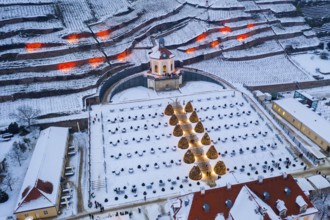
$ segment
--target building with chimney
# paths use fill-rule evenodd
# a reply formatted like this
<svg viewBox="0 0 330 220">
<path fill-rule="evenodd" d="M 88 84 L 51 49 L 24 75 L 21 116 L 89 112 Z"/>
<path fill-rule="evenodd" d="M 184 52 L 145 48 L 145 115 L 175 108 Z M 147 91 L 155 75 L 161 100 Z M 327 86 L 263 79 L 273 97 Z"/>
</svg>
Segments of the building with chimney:
<svg viewBox="0 0 330 220">
<path fill-rule="evenodd" d="M 14 212 L 18 220 L 25 219 L 36 219 L 47 218 L 57 216 L 59 210 L 61 195 L 61 181 L 64 175 L 64 166 L 67 153 L 69 136 L 69 128 L 55 127 L 50 127 L 41 131 L 41 132 L 37 142 L 20 192 L 18 196 L 18 200 Z"/>
<path fill-rule="evenodd" d="M 227 219 L 234 220 L 258 220 L 262 219 L 269 220 L 282 219 L 313 220 L 318 211 L 313 205 L 291 175 L 286 175 L 264 179 L 261 177 L 255 181 L 233 185 L 227 184 L 227 186 L 215 189 L 205 190 L 170 200 L 171 212 L 173 219 L 186 219 L 190 220 L 205 219 L 210 219 L 223 220 Z"/>
</svg>

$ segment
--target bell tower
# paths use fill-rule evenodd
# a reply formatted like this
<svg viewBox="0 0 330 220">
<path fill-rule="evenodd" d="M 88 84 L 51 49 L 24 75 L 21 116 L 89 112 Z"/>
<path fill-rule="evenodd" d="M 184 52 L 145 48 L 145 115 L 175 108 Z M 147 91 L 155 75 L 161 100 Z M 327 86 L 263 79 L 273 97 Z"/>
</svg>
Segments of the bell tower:
<svg viewBox="0 0 330 220">
<path fill-rule="evenodd" d="M 182 82 L 182 77 L 179 70 L 175 69 L 175 59 L 174 61 L 175 56 L 165 47 L 165 40 L 162 38 L 160 38 L 157 46 L 153 48 L 151 53 L 149 54 L 150 62 L 150 70 L 145 74 L 148 78 L 148 88 L 152 88 L 158 91 L 165 90 L 178 89 Z"/>
</svg>

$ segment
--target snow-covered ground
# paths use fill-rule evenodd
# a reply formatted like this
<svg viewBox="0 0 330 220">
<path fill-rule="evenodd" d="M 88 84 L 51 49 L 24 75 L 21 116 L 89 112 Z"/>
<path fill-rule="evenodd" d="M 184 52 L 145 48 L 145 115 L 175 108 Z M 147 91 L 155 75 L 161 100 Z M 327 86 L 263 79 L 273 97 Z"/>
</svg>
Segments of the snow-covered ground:
<svg viewBox="0 0 330 220">
<path fill-rule="evenodd" d="M 0 158 L 5 155 L 8 170 L 5 175 L 11 177 L 12 188 L 12 192 L 7 184 L 0 184 L 1 189 L 3 189 L 9 196 L 9 201 L 0 204 L 0 220 L 4 219 L 8 216 L 11 216 L 17 203 L 18 195 L 21 189 L 25 175 L 29 165 L 31 156 L 33 152 L 34 146 L 39 135 L 39 130 L 33 130 L 31 133 L 24 137 L 16 135 L 8 142 L 0 142 Z M 26 145 L 27 147 L 26 152 L 22 153 L 21 160 L 21 166 L 19 165 L 18 160 L 13 157 L 12 148 L 14 142 L 23 142 L 23 138 L 27 138 L 30 139 L 30 143 Z M 7 183 L 7 180 L 3 181 Z"/>
<path fill-rule="evenodd" d="M 275 56 L 269 57 L 253 60 L 245 61 L 227 61 L 217 58 L 216 58 L 190 65 L 188 66 L 190 67 L 202 70 L 206 72 L 212 73 L 230 82 L 235 83 L 251 85 L 262 85 L 273 84 L 288 83 L 298 81 L 305 81 L 312 80 L 312 77 L 302 71 L 294 65 L 283 55 L 279 55 Z"/>
<path fill-rule="evenodd" d="M 325 74 L 321 74 L 320 72 L 325 73 L 330 73 L 330 61 L 321 59 L 319 54 L 311 53 L 307 53 L 303 54 L 291 55 L 292 60 L 299 66 L 306 71 L 312 75 L 318 75 L 322 76 L 327 79 L 330 79 L 330 74 L 326 75 Z"/>
<path fill-rule="evenodd" d="M 217 186 L 224 186 L 227 182 L 232 184 L 254 180 L 260 175 L 267 177 L 300 170 L 306 166 L 289 149 L 284 139 L 274 128 L 272 124 L 261 112 L 257 112 L 253 106 L 244 98 L 240 92 L 230 89 L 215 88 L 209 87 L 210 83 L 200 82 L 195 82 L 185 87 L 186 91 L 166 93 L 162 94 L 148 91 L 144 88 L 134 88 L 124 91 L 113 98 L 113 103 L 100 106 L 94 106 L 91 115 L 91 146 L 91 183 L 92 191 L 95 197 L 91 201 L 98 201 L 106 207 L 117 207 L 146 201 L 150 201 L 200 190 L 202 187 L 209 188 L 203 181 L 193 181 L 188 178 L 189 172 L 193 165 L 184 164 L 183 157 L 185 151 L 176 147 L 179 138 L 172 136 L 173 127 L 168 125 L 169 117 L 162 114 L 168 103 L 177 99 L 182 102 L 191 101 L 221 156 L 216 161 L 209 161 L 213 167 L 218 160 L 223 160 L 229 170 L 227 174 L 216 181 Z M 292 161 L 290 166 L 285 165 L 287 160 Z"/>
</svg>

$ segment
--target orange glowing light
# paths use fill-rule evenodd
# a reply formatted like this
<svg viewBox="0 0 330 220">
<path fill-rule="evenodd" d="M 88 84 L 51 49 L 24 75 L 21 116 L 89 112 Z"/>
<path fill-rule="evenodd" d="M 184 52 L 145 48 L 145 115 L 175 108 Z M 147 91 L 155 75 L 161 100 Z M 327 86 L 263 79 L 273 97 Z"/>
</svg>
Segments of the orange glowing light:
<svg viewBox="0 0 330 220">
<path fill-rule="evenodd" d="M 105 30 L 103 31 L 98 32 L 97 31 L 96 36 L 103 40 L 107 40 L 109 38 L 110 32 L 109 30 Z"/>
<path fill-rule="evenodd" d="M 67 72 L 69 71 L 76 66 L 76 63 L 74 62 L 66 62 L 64 63 L 58 64 L 57 66 L 58 70 L 62 71 L 63 72 Z"/>
<path fill-rule="evenodd" d="M 243 41 L 249 36 L 246 34 L 240 34 L 242 35 L 238 35 L 236 38 L 238 39 L 236 40 Z"/>
<path fill-rule="evenodd" d="M 96 57 L 94 58 L 90 58 L 88 61 L 89 64 L 94 68 L 98 67 L 100 65 L 105 61 L 105 57 Z"/>
<path fill-rule="evenodd" d="M 227 26 L 224 27 L 219 29 L 219 30 L 222 34 L 226 34 L 230 32 L 231 32 L 231 28 Z"/>
<path fill-rule="evenodd" d="M 77 43 L 79 39 L 79 36 L 76 34 L 72 34 L 74 35 L 69 35 L 67 38 L 68 42 L 71 44 Z"/>
<path fill-rule="evenodd" d="M 247 28 L 252 29 L 254 28 L 254 24 L 251 23 L 247 25 Z"/>
<path fill-rule="evenodd" d="M 118 58 L 116 59 L 122 62 L 124 61 L 128 54 L 126 53 L 128 52 L 123 52 L 119 54 L 118 54 L 116 58 Z"/>
<path fill-rule="evenodd" d="M 203 41 L 207 36 L 207 34 L 205 33 L 202 34 L 196 37 L 196 41 L 199 42 Z"/>
<path fill-rule="evenodd" d="M 194 52 L 198 49 L 194 48 L 190 48 L 186 50 L 186 53 L 189 54 Z"/>
<path fill-rule="evenodd" d="M 34 52 L 42 48 L 42 43 L 37 42 L 35 43 L 27 43 L 25 46 L 25 47 L 27 51 L 27 52 L 31 53 L 29 52 Z"/>
<path fill-rule="evenodd" d="M 211 48 L 212 46 L 213 48 L 218 46 L 219 45 L 219 41 L 217 40 L 213 41 L 210 43 Z"/>
</svg>

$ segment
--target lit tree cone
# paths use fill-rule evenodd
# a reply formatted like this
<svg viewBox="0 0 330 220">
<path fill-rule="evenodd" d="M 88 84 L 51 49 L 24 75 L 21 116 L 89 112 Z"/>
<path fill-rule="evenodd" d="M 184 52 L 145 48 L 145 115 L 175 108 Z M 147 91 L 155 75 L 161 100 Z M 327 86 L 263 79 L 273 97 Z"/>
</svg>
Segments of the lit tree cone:
<svg viewBox="0 0 330 220">
<path fill-rule="evenodd" d="M 188 102 L 185 107 L 185 111 L 188 112 L 193 112 L 194 110 L 192 105 L 191 102 Z"/>
<path fill-rule="evenodd" d="M 201 143 L 204 145 L 210 145 L 211 144 L 211 140 L 207 132 L 203 135 L 203 136 L 201 140 Z"/>
<path fill-rule="evenodd" d="M 164 111 L 165 115 L 166 115 L 170 116 L 174 114 L 174 110 L 172 105 L 170 104 L 169 103 L 165 109 L 165 113 Z"/>
<path fill-rule="evenodd" d="M 194 166 L 190 171 L 189 176 L 190 179 L 194 180 L 198 180 L 202 179 L 202 173 L 199 167 L 198 166 Z"/>
<path fill-rule="evenodd" d="M 184 156 L 184 158 L 183 158 L 185 163 L 190 164 L 194 163 L 195 161 L 195 159 L 194 154 L 190 151 L 192 150 L 187 150 L 187 151 Z"/>
<path fill-rule="evenodd" d="M 203 124 L 199 121 L 196 125 L 194 131 L 195 129 L 195 132 L 199 133 L 203 133 L 205 129 L 204 128 Z"/>
<path fill-rule="evenodd" d="M 193 123 L 197 123 L 199 120 L 197 113 L 194 111 L 193 111 L 189 118 L 189 121 Z"/>
<path fill-rule="evenodd" d="M 218 161 L 214 167 L 214 172 L 218 175 L 222 175 L 226 174 L 226 166 L 223 161 Z"/>
<path fill-rule="evenodd" d="M 206 154 L 209 159 L 217 159 L 218 157 L 218 153 L 213 144 L 208 150 Z"/>
<path fill-rule="evenodd" d="M 179 121 L 178 120 L 177 116 L 174 114 L 173 114 L 170 119 L 169 122 L 169 124 L 173 126 L 177 124 L 178 124 Z"/>
<path fill-rule="evenodd" d="M 178 124 L 177 124 L 174 129 L 173 134 L 174 136 L 179 137 L 183 135 L 183 131 L 180 125 Z"/>
<path fill-rule="evenodd" d="M 178 147 L 181 149 L 187 149 L 189 147 L 189 143 L 186 137 L 182 137 L 179 141 L 178 143 Z"/>
</svg>

